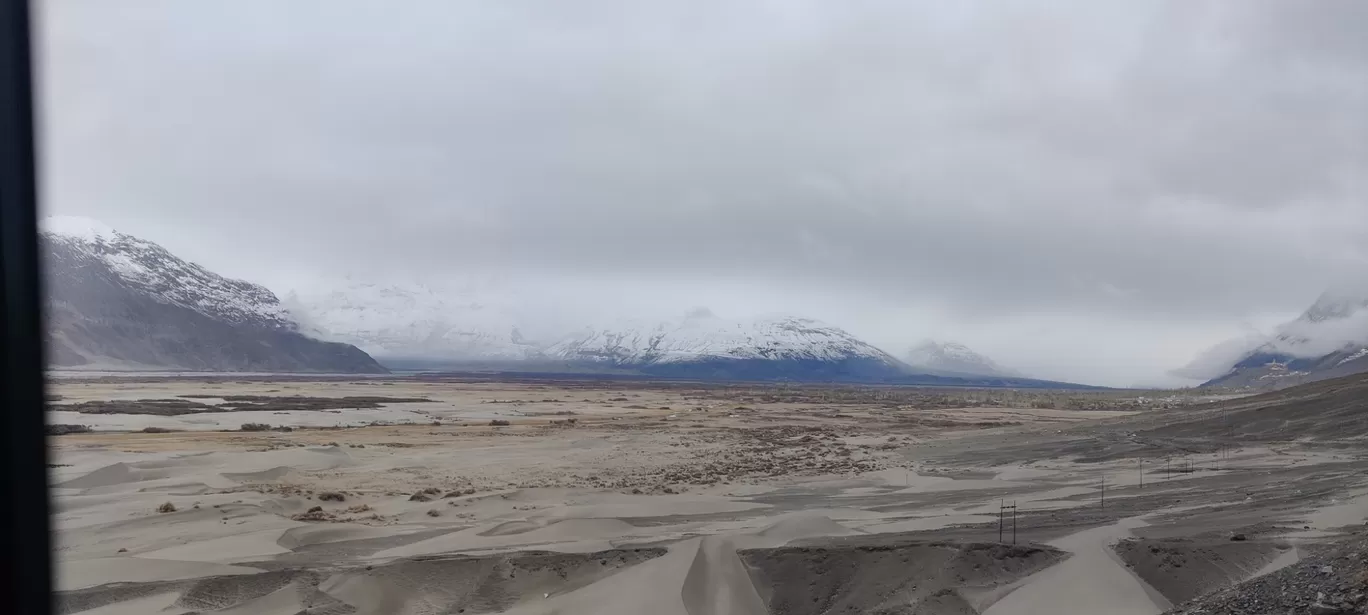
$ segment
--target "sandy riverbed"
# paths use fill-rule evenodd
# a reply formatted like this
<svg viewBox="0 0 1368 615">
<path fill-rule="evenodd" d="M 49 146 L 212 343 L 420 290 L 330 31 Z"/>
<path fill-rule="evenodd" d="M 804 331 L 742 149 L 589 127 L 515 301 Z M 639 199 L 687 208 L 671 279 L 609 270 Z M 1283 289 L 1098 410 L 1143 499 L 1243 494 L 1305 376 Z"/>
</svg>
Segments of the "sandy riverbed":
<svg viewBox="0 0 1368 615">
<path fill-rule="evenodd" d="M 888 402 L 833 403 L 820 389 L 795 397 L 672 386 L 384 381 L 207 381 L 168 379 L 156 382 L 63 382 L 54 390 L 65 402 L 175 398 L 182 395 L 381 396 L 428 399 L 383 406 L 375 419 L 340 411 L 334 424 L 314 422 L 304 413 L 272 414 L 261 420 L 293 431 L 228 432 L 257 411 L 174 416 L 98 415 L 97 429 L 141 429 L 150 418 L 174 433 L 101 432 L 53 437 L 58 569 L 63 612 L 178 613 L 214 609 L 243 613 L 352 612 L 685 613 L 858 612 L 916 605 L 925 613 L 1034 613 L 1102 599 L 1122 612 L 1158 613 L 1187 588 L 1168 588 L 1160 572 L 1132 568 L 1113 551 L 1117 541 L 1244 531 L 1255 541 L 1315 540 L 1363 519 L 1360 459 L 1322 450 L 1246 446 L 1176 475 L 1127 457 L 1080 461 L 1066 440 L 1097 425 L 1099 435 L 1130 413 L 978 405 L 960 408 L 899 406 Z M 834 560 L 860 572 L 850 581 L 795 603 L 793 592 Z M 1008 529 L 999 545 L 998 510 L 1003 502 L 1017 504 L 1017 548 Z M 1005 455 L 1006 446 L 1057 440 L 1057 454 Z M 1077 597 L 1056 587 L 1066 576 L 1106 592 Z"/>
</svg>

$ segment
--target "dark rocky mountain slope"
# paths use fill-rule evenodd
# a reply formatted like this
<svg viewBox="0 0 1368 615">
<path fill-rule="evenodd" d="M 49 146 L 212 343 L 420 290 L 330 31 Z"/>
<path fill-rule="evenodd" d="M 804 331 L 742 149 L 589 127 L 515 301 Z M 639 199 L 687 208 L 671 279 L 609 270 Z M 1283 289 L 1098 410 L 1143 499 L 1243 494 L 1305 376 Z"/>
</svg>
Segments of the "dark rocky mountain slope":
<svg viewBox="0 0 1368 615">
<path fill-rule="evenodd" d="M 374 373 L 387 371 L 367 354 L 351 345 L 320 341 L 301 334 L 272 291 L 248 282 L 225 278 L 175 256 L 158 245 L 83 219 L 56 218 L 47 220 L 39 242 L 44 257 L 48 337 L 48 360 L 51 367 L 81 369 Z"/>
</svg>

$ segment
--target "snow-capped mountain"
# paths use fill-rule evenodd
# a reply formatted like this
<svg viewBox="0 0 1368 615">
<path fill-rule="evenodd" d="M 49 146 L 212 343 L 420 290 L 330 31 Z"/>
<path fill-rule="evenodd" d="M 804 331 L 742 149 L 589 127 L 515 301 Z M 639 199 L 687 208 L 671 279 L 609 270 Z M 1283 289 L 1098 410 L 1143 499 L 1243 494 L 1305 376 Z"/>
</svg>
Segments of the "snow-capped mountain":
<svg viewBox="0 0 1368 615">
<path fill-rule="evenodd" d="M 939 343 L 933 340 L 926 340 L 908 351 L 904 360 L 914 368 L 932 373 L 986 376 L 1019 377 L 1019 373 L 1001 366 L 982 354 L 977 353 L 962 344 L 951 342 Z"/>
<path fill-rule="evenodd" d="M 1318 323 L 1349 318 L 1368 308 L 1368 291 L 1342 286 L 1325 291 L 1297 320 L 1308 323 Z"/>
<path fill-rule="evenodd" d="M 1206 386 L 1223 386 L 1265 388 L 1281 388 L 1292 385 L 1368 371 L 1368 293 L 1341 288 L 1325 292 L 1298 318 L 1282 325 L 1262 343 L 1244 354 L 1230 368 L 1228 372 L 1207 382 Z"/>
<path fill-rule="evenodd" d="M 466 289 L 452 289 L 430 286 L 419 282 L 379 284 L 348 279 L 323 292 L 291 292 L 286 301 L 305 331 L 321 338 L 353 344 L 380 358 L 468 361 L 520 361 L 541 357 L 541 345 L 522 334 L 520 314 L 503 301 L 486 299 L 481 293 Z"/>
<path fill-rule="evenodd" d="M 384 372 L 383 368 L 363 352 L 350 346 L 319 341 L 302 335 L 275 295 L 262 286 L 224 277 L 175 256 L 157 244 L 117 231 L 90 218 L 54 217 L 43 221 L 40 240 L 43 251 L 48 309 L 49 359 L 53 366 L 99 369 L 166 369 L 224 371 L 281 371 Z"/>
<path fill-rule="evenodd" d="M 906 366 L 896 359 L 839 328 L 810 319 L 784 315 L 737 320 L 720 318 L 705 309 L 695 309 L 679 321 L 659 323 L 626 322 L 614 326 L 588 329 L 546 349 L 547 357 L 572 362 L 590 362 L 631 368 L 653 374 L 687 377 L 716 377 L 733 379 L 856 380 L 885 380 L 907 375 Z"/>
<path fill-rule="evenodd" d="M 197 265 L 177 258 L 157 244 L 117 231 L 98 221 L 87 218 L 70 216 L 53 216 L 42 221 L 43 237 L 76 253 L 99 261 L 131 288 L 155 297 L 162 302 L 187 308 L 223 322 L 292 330 L 296 327 L 275 295 L 264 287 L 239 280 L 224 278 Z"/>
</svg>

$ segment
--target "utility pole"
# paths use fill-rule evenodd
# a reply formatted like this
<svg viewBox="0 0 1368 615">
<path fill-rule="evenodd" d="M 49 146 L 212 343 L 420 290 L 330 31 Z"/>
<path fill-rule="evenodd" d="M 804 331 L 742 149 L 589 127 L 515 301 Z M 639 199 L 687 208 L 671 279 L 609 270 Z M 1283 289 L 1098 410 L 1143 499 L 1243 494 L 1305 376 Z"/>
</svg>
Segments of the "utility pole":
<svg viewBox="0 0 1368 615">
<path fill-rule="evenodd" d="M 1100 487 L 1101 485 L 1100 495 L 1101 493 L 1101 508 L 1105 509 L 1105 474 L 1103 474 L 1101 478 Z"/>
<path fill-rule="evenodd" d="M 1011 506 L 1013 523 L 1012 522 L 1013 535 L 1013 539 L 1012 544 L 1016 545 L 1017 527 L 1016 519 L 1017 515 L 1017 505 L 1015 499 L 1014 502 Z"/>
<path fill-rule="evenodd" d="M 1138 459 L 1139 473 L 1139 487 L 1143 489 L 1144 482 L 1143 457 Z"/>
<path fill-rule="evenodd" d="M 1000 500 L 999 519 L 999 543 L 1003 543 L 1006 511 L 1010 510 L 1012 515 L 1012 544 L 1016 545 L 1016 517 L 1017 505 L 1015 501 L 1012 505 L 1005 505 L 1005 498 Z"/>
</svg>

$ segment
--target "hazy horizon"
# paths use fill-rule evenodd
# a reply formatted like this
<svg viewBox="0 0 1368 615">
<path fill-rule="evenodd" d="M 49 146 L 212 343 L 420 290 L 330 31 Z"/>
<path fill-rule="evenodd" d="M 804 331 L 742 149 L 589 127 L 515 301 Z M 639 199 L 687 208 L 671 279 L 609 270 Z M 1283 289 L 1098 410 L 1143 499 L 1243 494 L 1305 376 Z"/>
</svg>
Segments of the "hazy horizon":
<svg viewBox="0 0 1368 615">
<path fill-rule="evenodd" d="M 1199 384 L 1170 373 L 1228 340 L 1262 340 L 1333 286 L 1368 277 L 1368 40 L 1360 35 L 1368 5 L 1347 0 L 1318 3 L 1315 12 L 1281 2 L 1064 2 L 1044 10 L 1019 2 L 693 3 L 414 2 L 400 12 L 383 2 L 169 3 L 58 0 L 39 6 L 40 112 L 44 213 L 89 216 L 225 275 L 263 284 L 278 294 L 322 290 L 342 278 L 473 284 L 493 302 L 508 301 L 534 322 L 673 317 L 699 305 L 730 319 L 782 311 L 836 324 L 897 357 L 923 338 L 958 342 L 1033 377 L 1114 386 Z"/>
</svg>

